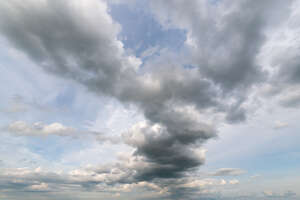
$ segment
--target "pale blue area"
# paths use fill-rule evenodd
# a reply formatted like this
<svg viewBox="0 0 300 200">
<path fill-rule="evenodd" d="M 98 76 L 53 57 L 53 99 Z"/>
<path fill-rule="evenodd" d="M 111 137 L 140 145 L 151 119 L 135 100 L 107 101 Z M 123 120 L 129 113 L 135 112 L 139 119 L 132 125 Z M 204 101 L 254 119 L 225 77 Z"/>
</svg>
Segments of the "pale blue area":
<svg viewBox="0 0 300 200">
<path fill-rule="evenodd" d="M 73 104 L 74 102 L 74 98 L 76 97 L 76 93 L 75 89 L 71 87 L 68 87 L 66 88 L 57 95 L 54 102 L 53 101 L 54 106 L 61 107 L 68 107 L 68 106 Z"/>
<path fill-rule="evenodd" d="M 182 30 L 176 29 L 164 29 L 157 21 L 150 12 L 146 1 L 143 0 L 138 2 L 136 6 L 130 6 L 126 4 L 112 4 L 110 8 L 111 10 L 110 14 L 111 14 L 114 20 L 121 24 L 122 30 L 119 36 L 123 43 L 125 48 L 128 49 L 128 48 L 133 50 L 136 56 L 141 56 L 142 52 L 151 47 L 158 46 L 161 48 L 166 48 L 172 51 L 177 51 L 182 48 L 183 44 L 186 39 L 186 32 Z"/>
<path fill-rule="evenodd" d="M 219 149 L 212 150 L 208 149 L 207 156 L 207 162 L 199 171 L 212 171 L 219 168 L 239 168 L 247 171 L 247 177 L 259 174 L 263 177 L 270 177 L 277 178 L 294 175 L 292 173 L 300 169 L 300 148 L 299 143 L 300 139 L 300 135 L 298 134 L 299 126 L 295 124 L 291 124 L 290 127 L 277 130 L 270 128 L 254 128 L 250 130 L 246 128 L 234 130 L 239 133 L 229 140 L 221 139 L 217 142 L 216 148 L 219 147 Z M 215 155 L 217 154 L 221 154 L 221 156 Z"/>
<path fill-rule="evenodd" d="M 41 137 L 29 137 L 28 140 L 27 146 L 31 151 L 40 155 L 45 159 L 51 162 L 59 161 L 62 157 L 61 156 L 68 153 L 73 152 L 79 151 L 84 148 L 87 144 L 82 142 L 78 139 L 67 137 L 59 136 L 51 135 L 53 136 Z"/>
<path fill-rule="evenodd" d="M 1 41 L 0 46 L 0 89 L 1 93 L 0 104 L 0 129 L 6 126 L 11 123 L 20 120 L 30 124 L 37 122 L 41 122 L 45 124 L 58 123 L 81 130 L 86 130 L 87 122 L 92 121 L 96 118 L 99 109 L 103 108 L 102 98 L 91 93 L 71 81 L 63 80 L 45 72 L 25 58 L 21 57 L 14 57 L 8 50 L 7 44 Z M 14 136 L 2 130 L 0 130 L 0 138 L 1 144 L 4 149 L 0 149 L 1 166 L 10 166 L 12 161 L 3 156 L 8 151 L 13 152 L 14 149 L 18 149 L 19 155 L 14 158 L 17 167 L 27 167 L 31 166 L 36 167 L 42 165 L 41 160 L 31 157 L 23 151 L 28 151 L 41 157 L 50 162 L 56 162 L 60 160 L 63 154 L 81 150 L 88 146 L 88 142 L 78 139 L 69 137 L 55 136 L 36 137 L 32 136 Z M 19 98 L 19 103 L 26 109 L 13 112 L 11 110 L 16 103 L 14 99 Z M 21 146 L 14 141 L 24 141 Z"/>
<path fill-rule="evenodd" d="M 0 126 L 5 118 L 9 118 L 12 120 L 21 120 L 49 122 L 56 122 L 63 119 L 67 124 L 81 127 L 82 124 L 78 126 L 78 122 L 90 121 L 94 119 L 97 113 L 98 108 L 101 108 L 101 98 L 91 93 L 82 87 L 72 81 L 66 80 L 44 71 L 25 57 L 19 56 L 14 56 L 15 52 L 12 53 L 7 50 L 10 49 L 9 44 L 4 41 L 6 40 L 0 40 L 0 71 L 1 75 L 0 82 L 0 89 L 1 93 L 0 104 L 0 116 L 3 115 Z M 5 112 L 13 102 L 15 96 L 20 96 L 22 103 L 26 104 L 26 112 L 18 113 L 9 113 Z"/>
</svg>

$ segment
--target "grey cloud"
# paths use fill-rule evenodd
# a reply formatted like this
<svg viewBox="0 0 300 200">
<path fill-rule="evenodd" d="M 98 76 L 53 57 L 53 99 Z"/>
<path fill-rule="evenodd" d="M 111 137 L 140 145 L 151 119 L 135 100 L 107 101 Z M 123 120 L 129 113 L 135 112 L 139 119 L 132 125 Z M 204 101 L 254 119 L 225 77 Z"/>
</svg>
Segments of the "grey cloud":
<svg viewBox="0 0 300 200">
<path fill-rule="evenodd" d="M 2 169 L 2 173 L 0 175 L 1 179 L 0 184 L 0 190 L 25 191 L 33 191 L 35 190 L 41 192 L 45 192 L 47 188 L 44 182 L 46 182 L 49 184 L 62 183 L 66 183 L 66 179 L 65 179 L 54 173 L 43 173 L 33 170 L 33 171 L 26 169 L 16 169 L 10 170 Z M 39 184 L 41 187 L 37 187 Z M 35 186 L 32 189 L 31 186 Z"/>
<path fill-rule="evenodd" d="M 295 192 L 291 191 L 288 191 L 284 193 L 284 196 L 288 198 L 289 197 L 293 197 L 297 195 Z"/>
<path fill-rule="evenodd" d="M 238 101 L 243 98 L 243 101 L 238 104 L 234 104 L 230 107 L 227 118 L 229 122 L 243 121 L 246 117 L 246 111 L 243 107 L 243 102 L 247 100 L 247 95 L 252 86 L 266 80 L 267 74 L 255 59 L 266 40 L 264 31 L 276 21 L 278 24 L 288 16 L 291 1 L 287 2 L 277 1 L 265 1 L 259 5 L 251 1 L 240 1 L 234 4 L 230 1 L 222 1 L 212 4 L 208 1 L 193 1 L 189 2 L 177 1 L 156 1 L 151 3 L 153 11 L 161 23 L 187 30 L 189 51 L 192 55 L 192 65 L 196 66 L 203 77 L 209 79 L 222 88 L 221 92 L 226 96 L 236 97 Z M 275 12 L 279 8 L 287 12 Z"/>
<path fill-rule="evenodd" d="M 92 82 L 96 84 L 100 87 L 102 92 L 110 92 L 120 73 L 122 64 L 120 44 L 115 38 L 119 28 L 117 24 L 114 24 L 109 16 L 101 13 L 105 13 L 106 9 L 105 5 L 94 1 L 89 4 L 94 10 L 88 10 L 83 1 L 79 1 L 75 3 L 68 1 L 45 1 L 41 2 L 32 0 L 24 4 L 21 1 L 15 0 L 10 2 L 2 2 L 0 7 L 1 11 L 1 30 L 9 40 L 26 53 L 32 59 L 45 69 L 61 76 L 70 78 L 82 83 L 90 84 Z M 96 21 L 97 18 L 102 19 Z"/>
<path fill-rule="evenodd" d="M 285 107 L 295 108 L 300 106 L 300 94 L 299 96 L 296 92 L 298 91 L 295 91 L 295 94 L 293 94 L 289 96 L 288 95 L 283 98 L 280 99 L 280 104 Z"/>
<path fill-rule="evenodd" d="M 213 176 L 235 176 L 245 174 L 246 172 L 245 170 L 233 168 L 223 168 L 219 169 L 216 171 L 210 174 Z"/>
<path fill-rule="evenodd" d="M 129 103 L 138 106 L 146 118 L 145 125 L 138 124 L 124 135 L 124 141 L 135 149 L 134 153 L 129 156 L 126 161 L 115 164 L 109 174 L 100 172 L 93 172 L 93 180 L 86 182 L 85 186 L 94 185 L 104 180 L 108 180 L 112 183 L 132 183 L 145 180 L 150 181 L 166 178 L 181 178 L 204 163 L 204 156 L 200 149 L 201 145 L 211 138 L 216 137 L 218 121 L 226 120 L 232 123 L 245 120 L 247 110 L 243 105 L 247 100 L 247 96 L 252 87 L 266 78 L 266 74 L 256 61 L 256 57 L 265 40 L 264 31 L 277 8 L 284 11 L 288 10 L 289 3 L 278 1 L 264 1 L 259 4 L 246 0 L 235 3 L 231 1 L 221 1 L 214 6 L 202 1 L 150 1 L 156 15 L 160 18 L 169 20 L 177 27 L 186 29 L 194 47 L 188 49 L 191 54 L 190 63 L 197 69 L 186 69 L 179 64 L 166 61 L 159 63 L 148 63 L 149 68 L 144 71 L 138 68 L 140 64 L 140 60 L 133 56 L 128 55 L 121 42 L 116 39 L 121 28 L 111 18 L 107 12 L 106 5 L 101 1 L 92 0 L 87 2 L 83 0 L 73 1 L 46 0 L 42 1 L 28 0 L 25 5 L 21 0 L 0 1 L 0 30 L 3 36 L 45 70 L 63 78 L 67 78 L 84 85 L 90 90 L 98 94 L 113 97 L 124 103 Z M 192 108 L 193 112 L 189 112 L 188 108 Z"/>
<path fill-rule="evenodd" d="M 242 121 L 246 120 L 246 109 L 242 107 L 241 106 L 242 101 L 241 103 L 235 104 L 233 104 L 233 105 L 229 107 L 229 111 L 226 117 L 226 119 L 229 123 L 233 123 Z"/>
<path fill-rule="evenodd" d="M 225 7 L 223 11 L 217 7 L 218 3 L 215 7 L 207 1 L 195 1 L 188 3 L 180 1 L 173 1 L 169 2 L 161 1 L 157 1 L 152 3 L 155 8 L 155 12 L 158 13 L 158 17 L 166 21 L 169 20 L 175 26 L 189 30 L 189 36 L 193 41 L 193 45 L 198 46 L 194 49 L 195 59 L 195 64 L 199 69 L 203 76 L 211 79 L 225 89 L 233 89 L 237 87 L 245 86 L 259 78 L 261 73 L 255 64 L 253 59 L 262 43 L 263 36 L 261 32 L 262 28 L 262 12 L 265 7 L 270 5 L 266 3 L 256 6 L 247 1 L 233 5 L 226 1 L 221 5 Z M 226 9 L 231 9 L 231 12 L 221 18 L 220 16 Z"/>
<path fill-rule="evenodd" d="M 195 105 L 200 109 L 212 108 L 219 104 L 217 92 L 212 83 L 201 78 L 196 74 L 177 67 L 168 67 L 165 72 L 159 70 L 152 74 L 138 75 L 135 70 L 135 58 L 126 56 L 122 47 L 121 42 L 116 39 L 118 32 L 118 27 L 110 18 L 103 3 L 94 1 L 90 2 L 92 9 L 86 11 L 82 0 L 75 3 L 68 1 L 30 1 L 24 5 L 20 0 L 15 0 L 8 2 L 0 2 L 1 16 L 0 26 L 2 34 L 17 47 L 23 51 L 39 65 L 44 69 L 60 76 L 69 78 L 85 85 L 93 92 L 113 96 L 122 101 L 137 104 L 151 123 L 157 123 L 163 127 L 165 136 L 160 136 L 156 140 L 152 140 L 143 147 L 137 147 L 136 154 L 141 156 L 148 162 L 153 163 L 154 168 L 149 171 L 147 176 L 151 178 L 178 175 L 190 169 L 200 165 L 204 162 L 197 159 L 192 152 L 193 144 L 202 143 L 215 135 L 214 127 L 191 117 L 187 113 L 175 111 L 172 105 Z M 166 155 L 155 158 L 158 154 L 153 147 L 162 149 L 164 144 L 171 144 L 170 148 L 166 151 Z M 162 175 L 170 170 L 169 175 Z M 172 162 L 170 166 L 165 163 Z"/>
<path fill-rule="evenodd" d="M 102 179 L 95 174 L 88 172 L 90 171 L 75 170 L 68 174 L 60 172 L 51 172 L 45 171 L 39 168 L 33 169 L 17 169 L 2 169 L 0 175 L 0 191 L 10 197 L 15 196 L 10 193 L 14 193 L 19 198 L 24 194 L 22 198 L 35 199 L 41 199 L 38 195 L 42 195 L 42 200 L 46 198 L 48 194 L 53 194 L 53 197 L 49 195 L 49 199 L 58 198 L 60 193 L 64 197 L 69 196 L 75 198 L 73 193 L 80 193 L 80 196 L 86 192 L 89 192 L 90 197 L 93 199 L 97 199 L 100 197 L 111 199 L 115 199 L 115 194 L 120 193 L 125 194 L 135 190 L 141 191 L 149 193 L 153 196 L 164 197 L 165 193 L 164 189 L 154 183 L 146 182 L 145 181 L 133 183 L 125 183 L 121 184 L 116 182 L 112 185 L 109 179 Z M 106 171 L 107 178 L 110 176 L 117 176 L 116 172 L 109 173 L 111 172 Z M 77 199 L 85 198 L 81 197 Z"/>
<path fill-rule="evenodd" d="M 176 133 L 177 132 L 169 132 L 166 128 L 162 127 L 157 124 L 151 125 L 145 123 L 136 125 L 128 134 L 125 134 L 125 142 L 130 145 L 136 148 L 134 155 L 139 156 L 151 167 L 145 169 L 136 175 L 137 179 L 146 180 L 150 180 L 156 178 L 173 178 L 182 176 L 183 172 L 190 170 L 200 165 L 204 162 L 204 153 L 196 149 L 197 143 L 206 138 L 213 137 L 214 131 L 204 125 L 200 125 L 192 132 L 189 131 Z M 208 136 L 204 136 L 210 132 L 211 132 Z M 193 145 L 195 145 L 193 149 Z"/>
<path fill-rule="evenodd" d="M 78 186 L 83 185 L 82 186 L 88 182 L 86 179 L 79 179 L 73 174 L 68 174 L 60 172 L 55 172 L 45 171 L 41 168 L 31 169 L 27 168 L 9 169 L 1 169 L 0 178 L 1 176 L 0 185 L 0 189 L 5 190 L 11 190 L 13 191 L 17 189 L 19 191 L 32 191 L 34 190 L 38 192 L 45 192 L 50 190 L 53 191 L 59 191 L 63 188 L 67 190 L 72 190 Z"/>
<path fill-rule="evenodd" d="M 281 75 L 280 79 L 282 79 L 285 81 L 295 84 L 299 84 L 300 82 L 300 62 L 298 50 L 297 48 L 297 55 L 294 55 L 288 59 L 284 58 L 284 66 L 281 66 L 279 73 L 280 77 Z"/>
<path fill-rule="evenodd" d="M 269 82 L 270 86 L 271 86 L 268 95 L 273 97 L 280 96 L 279 103 L 282 107 L 295 108 L 299 106 L 299 97 L 297 97 L 299 85 L 300 70 L 299 47 L 300 44 L 298 39 L 300 34 L 299 29 L 299 21 L 300 17 L 299 8 L 299 1 L 288 1 L 290 9 L 287 13 L 285 18 L 284 23 L 274 27 L 267 34 L 270 39 L 267 43 L 263 52 L 265 57 L 267 61 L 266 63 L 270 68 L 271 74 Z"/>
</svg>

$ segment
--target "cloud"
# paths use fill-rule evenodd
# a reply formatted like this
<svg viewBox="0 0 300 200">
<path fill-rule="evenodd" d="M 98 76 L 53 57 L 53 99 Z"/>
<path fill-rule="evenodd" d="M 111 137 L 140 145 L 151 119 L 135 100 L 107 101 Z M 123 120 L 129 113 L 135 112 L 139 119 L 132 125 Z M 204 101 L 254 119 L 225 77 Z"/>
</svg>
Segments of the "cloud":
<svg viewBox="0 0 300 200">
<path fill-rule="evenodd" d="M 220 169 L 219 169 L 215 172 L 211 173 L 212 176 L 236 176 L 241 175 L 246 173 L 247 172 L 241 169 L 231 168 L 222 168 Z"/>
<path fill-rule="evenodd" d="M 66 136 L 76 138 L 80 138 L 85 137 L 89 135 L 95 137 L 96 140 L 101 143 L 104 142 L 109 142 L 112 144 L 117 144 L 121 142 L 121 138 L 117 136 L 112 136 L 94 131 L 84 130 L 79 130 L 72 127 L 69 127 L 57 122 L 49 124 L 45 124 L 41 122 L 38 122 L 30 124 L 24 121 L 15 121 L 2 128 L 2 130 L 6 131 L 14 135 L 19 136 L 33 136 L 40 137 L 53 135 L 60 136 Z"/>
<path fill-rule="evenodd" d="M 199 116 L 200 111 L 208 112 L 216 106 L 223 104 L 219 101 L 217 91 L 213 84 L 201 77 L 197 73 L 183 69 L 179 66 L 173 67 L 166 67 L 164 71 L 158 70 L 153 73 L 146 73 L 139 75 L 136 71 L 140 63 L 136 57 L 126 55 L 121 43 L 117 38 L 120 28 L 108 15 L 106 3 L 100 1 L 75 1 L 39 1 L 31 0 L 25 5 L 19 0 L 8 2 L 2 2 L 0 6 L 1 16 L 0 27 L 2 33 L 9 41 L 26 54 L 42 68 L 47 71 L 64 78 L 68 78 L 84 85 L 90 90 L 97 93 L 112 96 L 123 102 L 137 105 L 147 118 L 148 126 L 137 131 L 146 137 L 150 137 L 147 132 L 148 128 L 159 126 L 163 130 L 160 136 L 138 146 L 128 140 L 128 144 L 137 149 L 132 157 L 140 156 L 142 160 L 150 164 L 148 170 L 139 174 L 139 179 L 167 178 L 167 177 L 183 175 L 186 170 L 191 170 L 204 163 L 203 159 L 198 151 L 193 148 L 216 136 L 215 125 L 204 121 Z M 42 129 L 44 134 L 46 128 L 51 134 L 54 128 L 57 133 L 65 129 L 58 124 L 54 124 L 40 128 L 35 124 L 27 128 L 26 134 Z M 158 151 L 152 148 L 157 147 L 161 148 L 166 144 L 171 145 L 164 155 L 160 156 Z M 16 132 L 15 126 L 10 130 Z M 171 162 L 170 166 L 166 165 L 169 160 Z M 185 110 L 188 106 L 192 109 Z M 194 109 L 200 110 L 190 112 Z"/>
<path fill-rule="evenodd" d="M 212 4 L 208 1 L 195 1 L 188 3 L 177 1 L 166 2 L 162 1 L 157 1 L 150 4 L 154 7 L 153 11 L 162 24 L 182 28 L 188 31 L 187 45 L 192 45 L 191 52 L 194 56 L 194 64 L 205 77 L 220 85 L 225 92 L 239 87 L 246 88 L 251 84 L 260 80 L 263 73 L 256 64 L 253 59 L 262 43 L 264 38 L 261 32 L 264 18 L 261 14 L 262 10 L 272 5 L 267 1 L 263 4 L 257 7 L 248 1 L 243 1 L 233 5 L 228 1 L 223 1 L 218 4 Z M 252 12 L 241 12 L 242 8 Z"/>
<path fill-rule="evenodd" d="M 230 1 L 224 0 L 213 4 L 209 1 L 193 1 L 188 3 L 179 1 L 159 1 L 151 2 L 152 10 L 156 17 L 164 26 L 174 28 L 172 27 L 183 29 L 187 31 L 187 38 L 186 43 L 187 51 L 190 56 L 190 64 L 196 67 L 202 76 L 210 80 L 219 86 L 224 96 L 230 95 L 235 101 L 230 104 L 226 119 L 230 122 L 237 122 L 245 120 L 247 111 L 245 105 L 253 86 L 260 84 L 268 80 L 268 75 L 261 63 L 257 62 L 256 57 L 267 40 L 265 36 L 265 31 L 274 26 L 274 22 L 278 24 L 285 21 L 289 14 L 290 4 L 286 2 L 276 1 L 266 1 L 258 6 L 250 1 L 240 1 L 234 4 Z M 287 11 L 277 13 L 278 8 Z"/>
<path fill-rule="evenodd" d="M 0 8 L 2 12 L 0 26 L 1 31 L 14 45 L 22 50 L 34 61 L 44 69 L 63 77 L 70 78 L 83 84 L 92 85 L 97 84 L 97 90 L 106 93 L 112 93 L 119 74 L 127 71 L 127 68 L 135 68 L 135 59 L 131 57 L 123 57 L 124 51 L 122 47 L 122 43 L 116 39 L 118 33 L 120 29 L 119 25 L 113 22 L 111 18 L 107 13 L 107 5 L 101 1 L 89 1 L 88 3 L 84 1 L 43 1 L 29 0 L 25 6 L 20 0 L 15 0 L 8 3 L 1 3 Z"/>
<path fill-rule="evenodd" d="M 264 191 L 263 190 L 263 194 L 265 197 L 274 198 L 288 198 L 295 197 L 296 195 L 296 193 L 291 191 L 287 191 L 283 193 L 278 193 L 268 190 Z"/>
<path fill-rule="evenodd" d="M 276 121 L 274 125 L 274 129 L 280 129 L 288 127 L 289 124 L 285 122 L 277 121 Z"/>
<path fill-rule="evenodd" d="M 294 89 L 282 97 L 281 97 L 279 101 L 280 101 L 280 104 L 285 107 L 292 108 L 296 108 L 300 105 L 299 101 L 300 103 L 300 95 L 298 95 L 298 94 L 294 92 L 299 90 L 297 89 L 299 88 L 295 89 L 294 87 Z"/>
<path fill-rule="evenodd" d="M 299 106 L 299 95 L 297 95 L 299 90 L 299 46 L 300 42 L 299 38 L 300 30 L 298 25 L 300 17 L 299 6 L 300 5 L 298 1 L 291 1 L 288 14 L 284 19 L 283 23 L 279 23 L 278 26 L 274 26 L 271 30 L 265 32 L 268 39 L 264 45 L 260 54 L 261 57 L 265 66 L 268 70 L 270 74 L 270 91 L 273 91 L 268 96 L 276 97 L 278 98 L 278 102 L 281 106 L 291 108 L 295 108 Z"/>
<path fill-rule="evenodd" d="M 40 168 L 33 169 L 23 168 L 19 168 L 15 169 L 2 169 L 0 175 L 0 190 L 13 191 L 17 188 L 19 192 L 25 191 L 26 192 L 63 192 L 61 191 L 68 192 L 78 190 L 82 192 L 87 189 L 104 193 L 115 194 L 116 192 L 121 193 L 128 193 L 134 190 L 145 190 L 151 193 L 158 195 L 164 195 L 165 189 L 153 183 L 149 182 L 141 181 L 134 183 L 120 183 L 116 182 L 112 184 L 113 179 L 108 180 L 114 176 L 117 176 L 117 172 L 116 169 L 113 169 L 113 175 L 107 171 L 106 177 L 100 176 L 95 174 L 90 171 L 80 170 L 81 169 L 74 170 L 68 173 L 56 171 L 57 172 L 50 172 Z"/>
<path fill-rule="evenodd" d="M 257 57 L 267 39 L 265 32 L 276 23 L 280 23 L 286 19 L 289 14 L 290 3 L 267 0 L 259 4 L 244 0 L 233 3 L 227 0 L 212 4 L 208 1 L 149 1 L 153 13 L 165 28 L 173 27 L 185 30 L 187 34 L 183 61 L 178 63 L 161 55 L 157 58 L 146 62 L 141 69 L 142 61 L 124 49 L 123 44 L 118 38 L 121 28 L 109 15 L 107 5 L 104 1 L 94 0 L 61 1 L 57 0 L 28 0 L 25 5 L 21 0 L 0 1 L 0 31 L 2 36 L 45 71 L 64 79 L 68 79 L 84 86 L 91 92 L 111 97 L 122 103 L 136 106 L 146 120 L 136 124 L 123 134 L 123 141 L 134 149 L 132 153 L 121 156 L 117 162 L 109 165 L 74 171 L 70 174 L 71 180 L 81 184 L 86 188 L 94 187 L 101 183 L 113 185 L 124 184 L 138 185 L 147 182 L 147 188 L 154 184 L 161 188 L 168 180 L 172 180 L 174 185 L 180 185 L 183 178 L 205 163 L 205 152 L 201 147 L 207 140 L 217 137 L 219 124 L 241 122 L 247 119 L 251 91 L 270 78 L 267 71 L 257 62 Z M 28 124 L 22 120 L 9 125 L 5 130 L 18 135 L 72 135 L 79 132 L 58 122 L 48 125 L 40 123 Z M 288 62 L 291 72 L 286 83 L 297 84 L 297 59 Z M 212 175 L 216 176 L 239 175 L 244 171 L 229 168 L 219 170 Z M 144 56 L 151 55 L 157 50 L 153 48 L 145 52 Z M 110 140 L 111 137 L 99 135 L 98 140 Z M 228 184 L 237 184 L 239 180 L 231 180 Z M 171 195 L 181 193 L 173 189 Z M 193 67 L 187 69 L 184 64 L 188 64 Z"/>
<path fill-rule="evenodd" d="M 43 192 L 50 191 L 49 183 L 50 184 L 61 183 L 62 180 L 60 180 L 59 175 L 54 173 L 50 173 L 43 171 L 39 168 L 32 170 L 24 168 L 19 168 L 15 169 L 2 169 L 0 175 L 1 179 L 0 184 L 0 189 L 3 190 L 10 190 L 15 191 L 13 190 L 24 191 L 30 191 Z"/>
<path fill-rule="evenodd" d="M 26 122 L 22 121 L 17 121 L 8 125 L 6 128 L 7 131 L 16 135 L 35 136 L 39 136 L 58 135 L 62 136 L 67 135 L 71 135 L 75 133 L 75 129 L 70 127 L 67 127 L 59 123 L 54 123 L 47 125 L 40 122 L 38 122 L 31 124 L 27 124 Z"/>
<path fill-rule="evenodd" d="M 146 180 L 150 180 L 154 178 L 171 178 L 181 176 L 184 171 L 195 168 L 204 162 L 205 156 L 205 151 L 201 150 L 202 149 L 191 148 L 191 144 L 197 146 L 197 143 L 201 144 L 201 140 L 205 140 L 214 135 L 214 130 L 204 124 L 203 125 L 199 124 L 195 127 L 190 126 L 190 130 L 186 130 L 186 132 L 168 132 L 168 130 L 158 124 L 150 124 L 146 122 L 135 125 L 128 133 L 124 135 L 124 139 L 127 144 L 136 148 L 136 149 L 133 155 L 144 161 L 148 166 L 137 174 L 137 179 Z"/>
<path fill-rule="evenodd" d="M 28 190 L 31 191 L 48 191 L 49 189 L 49 188 L 48 184 L 44 183 L 39 183 L 41 184 L 32 185 L 28 187 Z"/>
<path fill-rule="evenodd" d="M 239 180 L 235 179 L 232 180 L 231 181 L 230 179 L 229 184 L 234 185 L 239 184 Z"/>
<path fill-rule="evenodd" d="M 216 179 L 199 179 L 201 180 L 197 179 L 199 180 L 190 180 L 189 182 L 185 183 L 182 185 L 181 186 L 181 187 L 194 188 L 198 187 L 199 188 L 204 188 L 210 186 L 216 186 L 225 185 L 228 183 L 223 179 L 220 180 Z"/>
</svg>

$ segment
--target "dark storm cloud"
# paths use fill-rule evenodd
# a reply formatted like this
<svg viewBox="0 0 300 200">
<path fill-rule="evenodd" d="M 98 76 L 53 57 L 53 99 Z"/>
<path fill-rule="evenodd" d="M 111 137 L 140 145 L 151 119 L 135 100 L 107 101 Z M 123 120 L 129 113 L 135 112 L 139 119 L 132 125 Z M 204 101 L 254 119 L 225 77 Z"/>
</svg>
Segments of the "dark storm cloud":
<svg viewBox="0 0 300 200">
<path fill-rule="evenodd" d="M 70 79 L 84 85 L 90 90 L 98 94 L 105 95 L 115 98 L 122 102 L 134 104 L 140 108 L 147 120 L 144 124 L 138 124 L 128 132 L 124 134 L 124 142 L 136 149 L 126 162 L 117 163 L 114 167 L 115 171 L 109 176 L 105 173 L 95 171 L 95 176 L 107 175 L 112 184 L 117 182 L 128 183 L 145 180 L 153 180 L 163 178 L 179 178 L 204 163 L 204 154 L 199 148 L 205 141 L 216 136 L 216 128 L 218 121 L 210 120 L 216 115 L 222 115 L 224 119 L 232 123 L 246 120 L 247 109 L 243 107 L 249 91 L 253 86 L 265 79 L 266 74 L 256 61 L 256 57 L 265 40 L 264 29 L 278 14 L 272 12 L 279 8 L 286 11 L 289 4 L 287 2 L 266 0 L 258 4 L 253 1 L 222 1 L 213 5 L 206 1 L 151 1 L 154 11 L 158 19 L 171 21 L 173 25 L 187 30 L 188 36 L 196 47 L 189 48 L 191 63 L 197 69 L 186 69 L 178 64 L 164 65 L 157 67 L 149 63 L 148 71 L 142 72 L 138 69 L 140 62 L 137 58 L 128 55 L 117 38 L 120 27 L 113 22 L 107 12 L 106 5 L 100 1 L 90 1 L 28 0 L 25 5 L 21 0 L 0 1 L 0 29 L 3 36 L 45 70 L 61 77 Z M 94 184 L 100 181 L 95 180 L 88 183 Z M 189 108 L 195 111 L 190 113 Z"/>
<path fill-rule="evenodd" d="M 188 130 L 177 132 L 174 130 L 168 131 L 167 128 L 161 127 L 159 125 L 139 124 L 134 127 L 129 133 L 124 136 L 126 143 L 136 148 L 134 155 L 141 156 L 147 167 L 143 169 L 136 175 L 136 179 L 141 180 L 150 180 L 156 178 L 170 178 L 179 177 L 183 175 L 182 173 L 192 169 L 204 163 L 204 154 L 200 151 L 196 151 L 197 143 L 201 143 L 201 140 L 205 140 L 214 136 L 215 130 L 203 124 L 197 124 L 197 127 L 192 127 Z"/>
</svg>

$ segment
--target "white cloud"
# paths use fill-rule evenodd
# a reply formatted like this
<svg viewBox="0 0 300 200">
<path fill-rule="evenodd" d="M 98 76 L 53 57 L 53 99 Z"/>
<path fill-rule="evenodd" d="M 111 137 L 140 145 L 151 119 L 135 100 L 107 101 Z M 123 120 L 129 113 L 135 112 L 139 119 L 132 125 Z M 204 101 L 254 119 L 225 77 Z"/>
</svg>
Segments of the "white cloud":
<svg viewBox="0 0 300 200">
<path fill-rule="evenodd" d="M 76 129 L 69 127 L 63 125 L 59 123 L 52 123 L 48 125 L 40 122 L 32 123 L 34 124 L 29 124 L 23 121 L 17 121 L 8 125 L 5 129 L 6 130 L 11 133 L 16 135 L 25 136 L 41 136 L 56 135 L 65 136 L 69 135 L 69 136 L 76 133 Z"/>
<path fill-rule="evenodd" d="M 231 180 L 229 180 L 229 184 L 234 185 L 239 184 L 239 180 L 235 179 Z"/>
<path fill-rule="evenodd" d="M 274 129 L 280 129 L 288 127 L 289 124 L 287 122 L 277 121 L 276 121 L 274 125 Z"/>
<path fill-rule="evenodd" d="M 50 189 L 48 185 L 49 184 L 43 183 L 38 184 L 32 185 L 28 187 L 28 190 L 39 191 L 48 191 Z"/>
<path fill-rule="evenodd" d="M 36 136 L 38 137 L 54 135 L 59 136 L 66 136 L 76 138 L 86 138 L 90 136 L 95 138 L 99 143 L 108 142 L 112 144 L 117 144 L 121 143 L 121 138 L 118 136 L 116 136 L 94 131 L 85 130 L 81 130 L 58 123 L 57 122 L 49 124 L 45 124 L 41 122 L 32 123 L 32 124 L 28 123 L 24 121 L 15 121 L 4 127 L 3 130 L 4 130 L 14 135 L 19 136 Z"/>
</svg>

